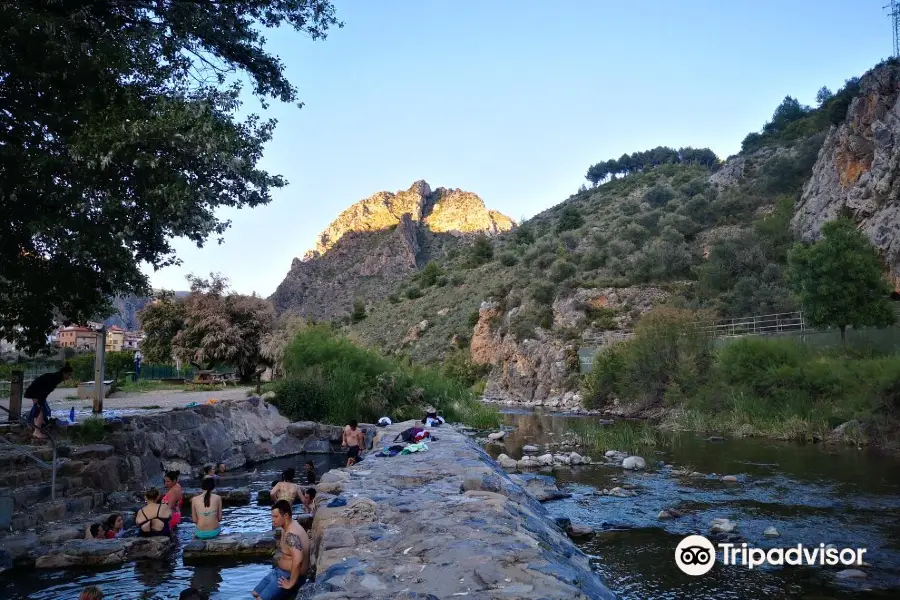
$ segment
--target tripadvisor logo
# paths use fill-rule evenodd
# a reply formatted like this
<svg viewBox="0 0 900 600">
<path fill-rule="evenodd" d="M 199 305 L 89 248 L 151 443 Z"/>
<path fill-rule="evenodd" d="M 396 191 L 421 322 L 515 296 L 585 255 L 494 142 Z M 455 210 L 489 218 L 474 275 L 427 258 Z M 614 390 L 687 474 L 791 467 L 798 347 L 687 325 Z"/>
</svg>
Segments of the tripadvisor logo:
<svg viewBox="0 0 900 600">
<path fill-rule="evenodd" d="M 751 547 L 746 544 L 720 543 L 717 548 L 722 551 L 722 560 L 725 565 L 741 565 L 751 569 L 763 565 L 778 566 L 789 565 L 794 566 L 807 565 L 832 566 L 839 565 L 863 565 L 863 555 L 868 551 L 864 548 L 838 548 L 821 544 L 817 546 L 807 547 L 801 544 L 786 548 L 773 548 L 767 549 Z M 675 550 L 675 562 L 681 571 L 692 576 L 704 575 L 712 569 L 717 555 L 716 547 L 705 536 L 691 535 L 680 541 Z"/>
</svg>

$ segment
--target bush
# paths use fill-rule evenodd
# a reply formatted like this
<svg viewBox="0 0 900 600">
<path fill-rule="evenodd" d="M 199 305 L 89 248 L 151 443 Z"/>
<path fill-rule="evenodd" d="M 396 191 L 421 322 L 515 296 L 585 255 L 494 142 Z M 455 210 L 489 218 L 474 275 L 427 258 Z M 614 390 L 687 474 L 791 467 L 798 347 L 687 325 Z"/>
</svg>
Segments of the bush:
<svg viewBox="0 0 900 600">
<path fill-rule="evenodd" d="M 562 211 L 557 222 L 556 227 L 557 233 L 560 233 L 580 228 L 584 224 L 584 220 L 580 212 L 575 206 L 567 205 Z"/>
<path fill-rule="evenodd" d="M 484 235 L 478 235 L 469 249 L 467 259 L 467 265 L 471 268 L 477 267 L 492 261 L 494 254 L 494 250 L 491 241 Z"/>
<path fill-rule="evenodd" d="M 432 260 L 428 262 L 420 273 L 416 276 L 422 288 L 423 287 L 431 287 L 435 285 L 439 277 L 443 276 L 444 273 L 438 263 Z"/>
<path fill-rule="evenodd" d="M 351 322 L 355 324 L 360 322 L 365 319 L 367 315 L 365 306 L 364 302 L 360 299 L 355 299 L 353 305 L 353 309 L 351 315 Z"/>
<path fill-rule="evenodd" d="M 480 318 L 480 310 L 474 310 L 469 313 L 467 321 L 470 327 L 470 328 L 474 328 L 477 324 Z"/>
<path fill-rule="evenodd" d="M 388 358 L 373 350 L 360 348 L 323 326 L 312 326 L 301 331 L 285 351 L 284 364 L 285 378 L 274 383 L 270 388 L 277 394 L 274 403 L 292 420 L 312 420 L 344 425 L 350 419 L 373 422 L 386 414 L 397 420 L 420 417 L 426 405 L 432 405 L 449 420 L 473 420 L 479 427 L 493 418 L 492 425 L 499 423 L 498 413 L 482 406 L 463 382 L 448 378 L 435 370 Z"/>
<path fill-rule="evenodd" d="M 423 293 L 421 289 L 417 287 L 409 287 L 405 292 L 406 297 L 411 300 L 423 297 Z"/>
<path fill-rule="evenodd" d="M 592 370 L 584 376 L 582 387 L 582 395 L 586 408 L 599 408 L 613 401 L 618 393 L 622 386 L 621 378 L 627 366 L 626 348 L 620 344 L 616 344 L 597 352 L 593 361 Z"/>
<path fill-rule="evenodd" d="M 643 199 L 644 201 L 652 206 L 657 207 L 663 206 L 676 197 L 675 192 L 670 187 L 662 185 L 655 185 L 646 192 Z"/>
<path fill-rule="evenodd" d="M 540 305 L 548 306 L 552 304 L 556 294 L 556 287 L 547 283 L 537 283 L 532 288 L 530 294 L 531 299 Z"/>
<path fill-rule="evenodd" d="M 573 276 L 577 271 L 577 267 L 572 262 L 565 260 L 558 260 L 553 263 L 550 272 L 550 279 L 557 283 L 561 282 Z"/>
<path fill-rule="evenodd" d="M 471 387 L 487 376 L 491 369 L 491 365 L 476 364 L 472 362 L 470 353 L 462 349 L 458 349 L 448 355 L 445 359 L 441 368 L 441 373 L 446 377 L 461 382 L 467 386 Z"/>
<path fill-rule="evenodd" d="M 500 255 L 499 259 L 501 264 L 507 267 L 514 266 L 518 260 L 516 256 L 511 252 L 505 252 Z"/>
</svg>

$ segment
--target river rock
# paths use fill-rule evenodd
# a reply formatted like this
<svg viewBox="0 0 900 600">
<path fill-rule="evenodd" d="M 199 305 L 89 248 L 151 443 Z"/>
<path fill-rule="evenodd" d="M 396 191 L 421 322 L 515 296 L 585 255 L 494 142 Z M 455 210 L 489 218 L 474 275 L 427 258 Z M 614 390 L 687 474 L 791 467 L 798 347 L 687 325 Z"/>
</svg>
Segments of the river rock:
<svg viewBox="0 0 900 600">
<path fill-rule="evenodd" d="M 642 457 L 638 456 L 628 456 L 623 460 L 622 465 L 623 469 L 634 470 L 642 470 L 646 468 L 646 462 Z"/>
<path fill-rule="evenodd" d="M 366 598 L 372 600 L 508 596 L 522 600 L 614 599 L 599 575 L 591 570 L 590 561 L 559 528 L 544 507 L 512 480 L 492 459 L 463 434 L 449 427 L 425 452 L 373 461 L 367 478 L 349 478 L 344 484 L 345 506 L 335 507 L 319 504 L 311 531 L 311 562 L 316 567 L 316 580 L 305 593 L 304 599 Z M 464 481 L 488 474 L 496 476 L 500 491 L 469 490 L 459 493 Z M 353 544 L 333 544 L 331 530 L 352 532 Z M 414 424 L 411 420 L 384 428 L 391 437 Z"/>
<path fill-rule="evenodd" d="M 578 523 L 571 523 L 567 530 L 569 536 L 574 539 L 584 539 L 593 536 L 594 530 L 589 526 Z"/>
<path fill-rule="evenodd" d="M 738 481 L 737 477 L 732 475 L 727 475 L 722 477 L 722 481 L 728 483 L 734 483 Z"/>
<path fill-rule="evenodd" d="M 194 539 L 184 547 L 183 556 L 185 563 L 208 558 L 266 558 L 271 557 L 276 547 L 276 540 L 274 534 L 270 531 L 262 533 L 240 533 L 221 535 L 216 538 L 205 540 Z"/>
<path fill-rule="evenodd" d="M 765 529 L 763 533 L 764 537 L 772 537 L 770 538 L 780 537 L 780 533 L 778 531 L 774 526 L 770 526 Z"/>
<path fill-rule="evenodd" d="M 539 465 L 544 466 L 552 466 L 554 461 L 552 454 L 547 453 L 536 458 Z"/>
<path fill-rule="evenodd" d="M 509 475 L 512 480 L 522 486 L 525 490 L 540 502 L 544 502 L 564 498 L 569 498 L 571 494 L 561 491 L 558 487 L 555 479 L 548 476 L 532 474 L 521 474 L 519 475 Z"/>
<path fill-rule="evenodd" d="M 565 454 L 557 454 L 553 455 L 553 459 L 554 463 L 559 464 L 570 465 L 570 460 L 569 455 Z"/>
<path fill-rule="evenodd" d="M 845 569 L 835 573 L 835 577 L 839 579 L 865 579 L 869 576 L 864 572 L 857 569 Z"/>
<path fill-rule="evenodd" d="M 503 431 L 498 431 L 500 432 L 496 432 L 488 434 L 487 439 L 493 441 L 499 441 L 503 440 L 505 436 L 505 432 Z"/>
<path fill-rule="evenodd" d="M 737 525 L 736 523 L 726 518 L 716 518 L 711 521 L 710 529 L 712 533 L 732 533 L 736 529 Z"/>
<path fill-rule="evenodd" d="M 506 469 L 517 469 L 517 461 L 505 454 L 500 454 L 497 459 L 501 466 Z"/>
<path fill-rule="evenodd" d="M 660 520 L 665 520 L 677 518 L 682 517 L 684 513 L 683 512 L 673 508 L 668 508 L 663 510 L 659 513 L 657 518 Z"/>
<path fill-rule="evenodd" d="M 36 559 L 34 567 L 42 569 L 57 569 L 73 567 L 108 566 L 143 559 L 161 559 L 171 552 L 173 541 L 167 537 L 139 538 L 135 537 L 110 540 L 73 540 L 56 547 L 42 549 Z"/>
<path fill-rule="evenodd" d="M 637 495 L 637 493 L 631 490 L 624 489 L 621 487 L 615 487 L 611 489 L 603 489 L 594 493 L 597 495 L 602 495 L 616 497 L 633 497 Z"/>
<path fill-rule="evenodd" d="M 539 446 L 531 444 L 528 444 L 523 446 L 522 451 L 525 452 L 537 452 L 540 450 Z"/>
</svg>

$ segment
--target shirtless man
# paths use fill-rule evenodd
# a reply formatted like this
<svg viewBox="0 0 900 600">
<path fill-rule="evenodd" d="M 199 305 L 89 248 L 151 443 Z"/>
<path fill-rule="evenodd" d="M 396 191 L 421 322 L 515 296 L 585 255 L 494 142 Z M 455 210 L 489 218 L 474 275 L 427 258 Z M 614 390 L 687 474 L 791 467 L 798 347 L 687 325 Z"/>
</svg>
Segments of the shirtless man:
<svg viewBox="0 0 900 600">
<path fill-rule="evenodd" d="M 271 496 L 273 504 L 279 500 L 286 500 L 291 506 L 295 503 L 301 492 L 300 486 L 294 483 L 295 473 L 295 469 L 290 468 L 283 471 L 281 481 L 274 485 L 271 491 Z"/>
<path fill-rule="evenodd" d="M 280 600 L 287 597 L 305 583 L 309 560 L 309 539 L 305 530 L 292 517 L 291 506 L 287 501 L 279 500 L 272 508 L 272 521 L 273 527 L 283 529 L 280 544 L 281 555 L 278 560 L 278 564 L 254 589 L 252 593 L 253 597 L 262 600 Z"/>
<path fill-rule="evenodd" d="M 361 429 L 358 428 L 358 424 L 356 420 L 350 420 L 348 425 L 344 428 L 343 435 L 342 446 L 347 447 L 347 467 L 351 466 L 357 462 L 357 459 L 361 458 L 363 452 L 365 441 L 365 436 Z"/>
</svg>

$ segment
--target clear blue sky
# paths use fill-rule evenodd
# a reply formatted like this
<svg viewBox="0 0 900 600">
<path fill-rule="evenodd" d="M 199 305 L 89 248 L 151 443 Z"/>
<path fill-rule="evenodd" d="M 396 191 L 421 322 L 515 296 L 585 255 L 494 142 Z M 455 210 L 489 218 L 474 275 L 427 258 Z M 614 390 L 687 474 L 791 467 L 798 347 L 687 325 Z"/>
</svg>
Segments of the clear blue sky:
<svg viewBox="0 0 900 600">
<path fill-rule="evenodd" d="M 704 0 L 620 2 L 605 1 L 469 0 L 334 0 L 344 27 L 318 43 L 287 30 L 268 32 L 269 48 L 281 57 L 306 106 L 272 105 L 267 114 L 280 120 L 274 138 L 268 146 L 261 166 L 286 177 L 290 185 L 276 192 L 270 206 L 221 214 L 234 222 L 221 246 L 213 243 L 201 250 L 182 240 L 175 245 L 185 265 L 150 274 L 154 287 L 186 289 L 185 273 L 223 272 L 238 292 L 270 295 L 287 272 L 293 259 L 312 246 L 314 238 L 345 207 L 380 190 L 404 189 L 419 178 L 433 185 L 465 189 L 479 194 L 489 206 L 519 220 L 562 201 L 581 186 L 586 168 L 594 162 L 661 145 L 711 147 L 722 159 L 737 152 L 746 133 L 759 130 L 787 93 L 810 105 L 822 84 L 837 90 L 849 76 L 858 76 L 892 53 L 891 28 L 881 0 Z"/>
</svg>

